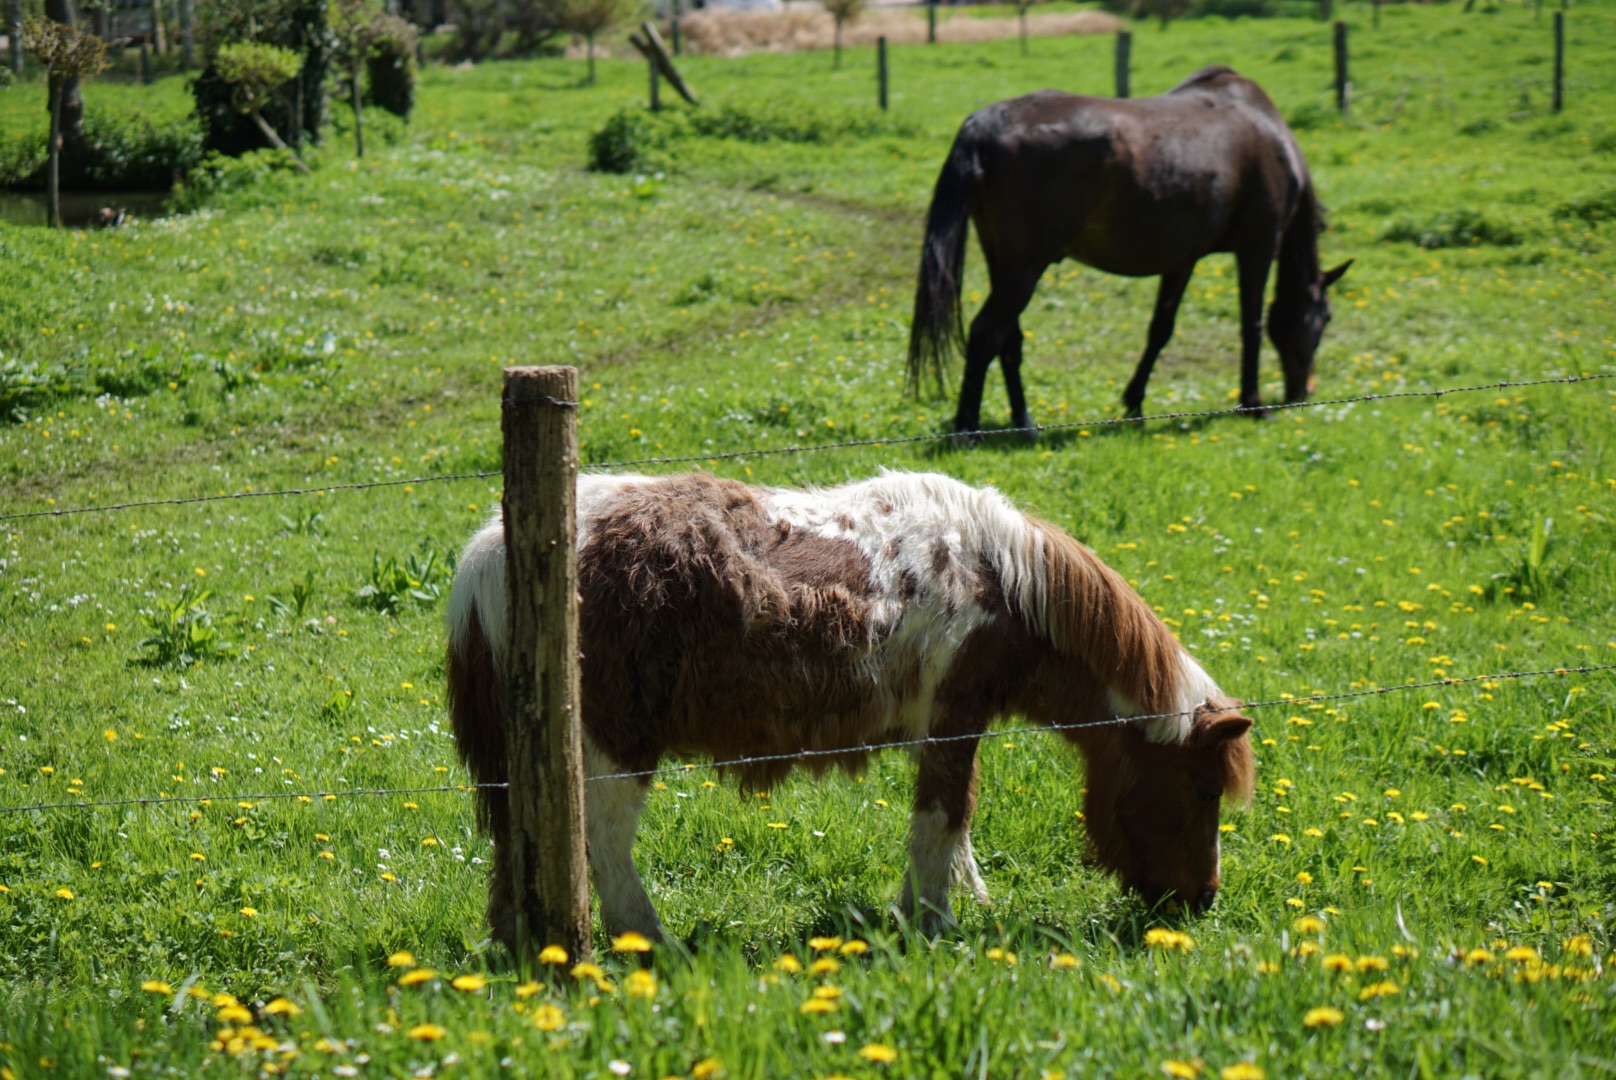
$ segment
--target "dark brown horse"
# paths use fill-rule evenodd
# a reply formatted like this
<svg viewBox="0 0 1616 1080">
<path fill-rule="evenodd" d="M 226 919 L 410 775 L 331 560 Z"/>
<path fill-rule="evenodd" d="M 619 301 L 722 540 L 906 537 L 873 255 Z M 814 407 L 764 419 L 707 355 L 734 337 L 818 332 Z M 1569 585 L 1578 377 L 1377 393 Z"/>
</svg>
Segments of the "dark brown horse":
<svg viewBox="0 0 1616 1080">
<path fill-rule="evenodd" d="M 1031 427 L 1020 377 L 1022 335 L 1019 319 L 1046 268 L 1066 257 L 1114 274 L 1162 278 L 1145 351 L 1122 399 L 1131 416 L 1140 414 L 1151 367 L 1171 336 L 1178 307 L 1198 259 L 1215 252 L 1233 252 L 1238 266 L 1242 337 L 1241 406 L 1261 415 L 1257 375 L 1264 293 L 1271 263 L 1278 259 L 1277 289 L 1268 317 L 1268 332 L 1281 357 L 1288 401 L 1303 400 L 1312 391 L 1314 355 L 1330 313 L 1326 292 L 1351 263 L 1322 273 L 1316 245 L 1323 221 L 1309 173 L 1293 135 L 1259 86 L 1225 67 L 1208 67 L 1160 97 L 1118 101 L 1045 91 L 990 105 L 966 118 L 938 179 L 928 217 L 909 350 L 910 384 L 917 386 L 929 366 L 941 384 L 947 355 L 963 340 L 966 363 L 955 422 L 956 431 L 977 431 L 986 369 L 996 356 L 1002 362 L 1015 428 Z M 959 307 L 968 218 L 974 220 L 990 274 L 990 294 L 965 336 Z"/>
</svg>

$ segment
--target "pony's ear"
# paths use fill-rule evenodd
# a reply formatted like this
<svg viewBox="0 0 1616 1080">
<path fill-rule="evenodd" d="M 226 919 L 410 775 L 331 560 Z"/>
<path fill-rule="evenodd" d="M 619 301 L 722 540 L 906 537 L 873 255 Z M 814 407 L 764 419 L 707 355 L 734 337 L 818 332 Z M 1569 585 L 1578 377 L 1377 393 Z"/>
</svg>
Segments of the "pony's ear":
<svg viewBox="0 0 1616 1080">
<path fill-rule="evenodd" d="M 1203 737 L 1208 744 L 1212 744 L 1237 739 L 1246 734 L 1253 725 L 1253 721 L 1248 717 L 1238 714 L 1217 716 L 1208 722 L 1203 732 Z"/>
<path fill-rule="evenodd" d="M 1350 258 L 1347 261 L 1328 271 L 1323 276 L 1322 283 L 1325 288 L 1330 287 L 1343 277 L 1355 260 Z"/>
</svg>

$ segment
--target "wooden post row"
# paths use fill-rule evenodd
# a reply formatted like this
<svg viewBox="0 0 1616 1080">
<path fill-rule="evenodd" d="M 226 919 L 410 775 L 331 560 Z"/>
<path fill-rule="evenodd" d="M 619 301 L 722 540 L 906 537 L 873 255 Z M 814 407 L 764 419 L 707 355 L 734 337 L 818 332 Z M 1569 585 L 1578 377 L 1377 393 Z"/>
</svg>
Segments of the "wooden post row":
<svg viewBox="0 0 1616 1080">
<path fill-rule="evenodd" d="M 1563 105 L 1564 49 L 1564 14 L 1560 10 L 1553 13 L 1553 32 L 1554 46 L 1552 108 L 1556 114 L 1562 111 Z"/>
<path fill-rule="evenodd" d="M 877 43 L 878 90 L 878 101 L 880 109 L 884 111 L 888 110 L 888 59 L 887 40 L 886 36 L 879 36 Z"/>
<path fill-rule="evenodd" d="M 529 961 L 547 944 L 562 945 L 575 960 L 589 956 L 591 936 L 587 883 L 580 708 L 578 582 L 575 542 L 575 484 L 578 462 L 576 418 L 577 370 L 569 366 L 507 369 L 503 397 L 504 498 L 503 508 L 508 626 L 504 716 L 507 743 L 510 822 L 509 864 L 517 919 L 518 962 Z"/>
<path fill-rule="evenodd" d="M 928 44 L 936 44 L 937 10 L 937 0 L 927 0 L 928 34 Z"/>
<path fill-rule="evenodd" d="M 1115 44 L 1115 96 L 1120 99 L 1127 99 L 1130 94 L 1131 32 L 1125 29 L 1117 32 Z"/>
<path fill-rule="evenodd" d="M 1350 89 L 1348 59 L 1348 35 L 1347 24 L 1343 21 L 1335 21 L 1334 26 L 1334 56 L 1336 101 L 1339 112 L 1344 118 L 1349 115 L 1350 105 Z"/>
</svg>

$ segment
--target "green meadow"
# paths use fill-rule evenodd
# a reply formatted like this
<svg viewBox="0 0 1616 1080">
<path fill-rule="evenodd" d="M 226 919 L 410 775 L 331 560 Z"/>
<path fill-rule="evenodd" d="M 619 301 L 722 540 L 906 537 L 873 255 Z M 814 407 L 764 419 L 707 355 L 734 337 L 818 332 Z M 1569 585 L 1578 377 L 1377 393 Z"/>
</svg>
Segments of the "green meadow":
<svg viewBox="0 0 1616 1080">
<path fill-rule="evenodd" d="M 957 125 L 976 106 L 1044 86 L 1109 93 L 1112 40 L 1086 37 L 894 49 L 892 111 L 876 112 L 873 52 L 683 59 L 702 109 L 646 123 L 644 65 L 604 59 L 596 87 L 572 59 L 427 68 L 414 122 L 369 124 L 362 162 L 340 117 L 304 179 L 270 159 L 213 168 L 179 195 L 189 212 L 105 231 L 0 230 L 0 1076 L 1082 1077 L 1605 1076 L 1616 1070 L 1616 681 L 1610 672 L 1491 679 L 1350 699 L 1305 698 L 1447 678 L 1616 663 L 1616 380 L 1340 404 L 1276 414 L 1107 426 L 1145 337 L 1155 284 L 1055 266 L 1024 317 L 1029 403 L 1047 433 L 726 459 L 730 452 L 943 432 L 954 401 L 904 395 L 903 358 L 924 207 Z M 1081 763 L 1046 733 L 988 739 L 974 837 L 993 905 L 955 898 L 961 931 L 933 940 L 903 932 L 885 912 L 901 886 L 913 766 L 892 752 L 859 778 L 795 779 L 755 797 L 700 769 L 655 784 L 635 854 L 676 946 L 622 953 L 598 935 L 596 969 L 516 971 L 485 939 L 487 840 L 478 833 L 444 712 L 442 610 L 456 550 L 499 501 L 501 369 L 559 362 L 580 368 L 585 462 L 691 455 L 719 474 L 769 484 L 831 484 L 894 467 L 989 484 L 1085 541 L 1127 576 L 1231 694 L 1283 704 L 1253 710 L 1259 779 L 1252 807 L 1224 806 L 1223 893 L 1202 918 L 1147 911 L 1084 859 Z M 1329 213 L 1325 265 L 1352 258 L 1318 362 L 1321 399 L 1616 372 L 1616 2 L 1595 0 L 1568 11 L 1566 110 L 1550 112 L 1550 18 L 1529 7 L 1391 6 L 1336 5 L 1352 26 L 1353 114 L 1333 112 L 1328 26 L 1299 18 L 1137 25 L 1134 92 L 1160 93 L 1205 64 L 1225 62 L 1262 83 L 1296 130 Z M 1202 263 L 1151 386 L 1146 413 L 1232 406 L 1238 378 L 1234 267 L 1221 256 Z M 183 83 L 88 85 L 90 111 L 184 116 Z M 0 89 L 0 157 L 43 130 L 43 86 Z M 376 481 L 394 486 L 45 517 L 35 511 Z M 590 137 L 626 109 L 633 172 L 588 172 Z M 181 801 L 75 809 L 19 807 L 147 797 Z M 974 249 L 965 292 L 972 312 L 987 287 Z M 998 377 L 990 374 L 985 423 L 1008 416 Z M 1278 363 L 1265 350 L 1264 394 L 1280 397 Z M 445 789 L 320 798 L 356 788 Z"/>
</svg>

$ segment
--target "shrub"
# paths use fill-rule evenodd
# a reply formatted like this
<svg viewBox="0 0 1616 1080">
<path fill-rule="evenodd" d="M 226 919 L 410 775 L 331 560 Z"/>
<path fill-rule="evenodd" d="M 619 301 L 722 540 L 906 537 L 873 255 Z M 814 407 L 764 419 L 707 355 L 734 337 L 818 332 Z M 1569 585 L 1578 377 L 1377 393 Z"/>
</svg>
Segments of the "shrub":
<svg viewBox="0 0 1616 1080">
<path fill-rule="evenodd" d="M 371 51 L 367 59 L 370 104 L 407 120 L 413 111 L 418 73 L 416 57 L 417 35 L 413 25 L 398 16 L 384 15 L 376 20 Z"/>
<path fill-rule="evenodd" d="M 176 212 L 185 213 L 201 208 L 216 196 L 256 186 L 274 175 L 296 171 L 291 155 L 284 151 L 265 149 L 234 157 L 216 151 L 208 153 L 185 177 L 170 200 L 170 205 Z"/>
<path fill-rule="evenodd" d="M 714 109 L 688 113 L 668 111 L 653 113 L 631 108 L 616 112 L 590 139 L 590 167 L 593 171 L 619 173 L 667 171 L 674 165 L 677 143 L 692 136 L 760 143 L 773 141 L 824 145 L 838 140 L 914 134 L 919 130 L 913 123 L 860 110 L 824 110 L 792 101 L 742 105 L 730 103 Z"/>
<path fill-rule="evenodd" d="M 160 126 L 139 115 L 91 112 L 84 120 L 85 146 L 83 179 L 75 185 L 78 189 L 95 191 L 160 190 L 170 187 L 197 165 L 202 155 L 202 131 L 193 117 Z M 41 191 L 45 182 L 45 132 L 0 145 L 0 188 Z"/>
<path fill-rule="evenodd" d="M 1427 249 L 1485 245 L 1510 246 L 1521 243 L 1521 236 L 1511 228 L 1469 208 L 1460 209 L 1438 213 L 1423 224 L 1404 218 L 1390 226 L 1380 239 L 1384 242 L 1408 242 Z"/>
<path fill-rule="evenodd" d="M 670 168 L 673 160 L 672 143 L 677 137 L 678 122 L 673 114 L 655 114 L 636 108 L 622 109 L 608 119 L 605 125 L 589 138 L 589 168 L 593 171 L 609 173 L 648 172 Z"/>
<path fill-rule="evenodd" d="M 1562 220 L 1577 219 L 1589 224 L 1597 224 L 1601 222 L 1616 220 L 1616 188 L 1612 188 L 1560 205 L 1554 212 L 1555 217 Z"/>
</svg>

